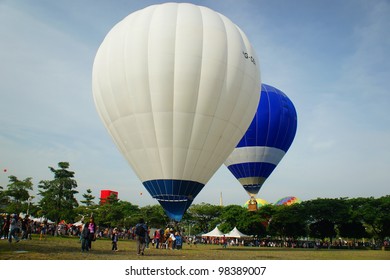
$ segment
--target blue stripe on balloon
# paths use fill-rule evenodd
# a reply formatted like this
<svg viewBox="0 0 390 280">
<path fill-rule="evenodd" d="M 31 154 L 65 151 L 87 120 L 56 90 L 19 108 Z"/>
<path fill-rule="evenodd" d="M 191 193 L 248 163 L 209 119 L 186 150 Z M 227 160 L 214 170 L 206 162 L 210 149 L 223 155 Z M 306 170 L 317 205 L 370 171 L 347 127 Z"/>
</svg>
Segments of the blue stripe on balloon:
<svg viewBox="0 0 390 280">
<path fill-rule="evenodd" d="M 262 186 L 263 185 L 245 185 L 243 186 L 245 190 L 249 193 L 253 194 L 257 194 L 260 190 Z"/>
<path fill-rule="evenodd" d="M 161 205 L 164 209 L 169 218 L 176 221 L 180 221 L 185 212 L 189 207 L 196 196 L 197 196 L 204 186 L 204 184 L 198 182 L 187 180 L 179 180 L 162 179 L 158 180 L 154 180 L 144 181 L 143 184 L 153 198 L 157 199 Z"/>
<path fill-rule="evenodd" d="M 257 163 L 245 163 L 235 164 L 228 166 L 228 168 L 237 179 L 245 178 L 250 177 L 261 177 L 268 178 L 271 173 L 275 169 L 276 165 L 269 163 L 259 162 L 255 162 Z"/>
</svg>

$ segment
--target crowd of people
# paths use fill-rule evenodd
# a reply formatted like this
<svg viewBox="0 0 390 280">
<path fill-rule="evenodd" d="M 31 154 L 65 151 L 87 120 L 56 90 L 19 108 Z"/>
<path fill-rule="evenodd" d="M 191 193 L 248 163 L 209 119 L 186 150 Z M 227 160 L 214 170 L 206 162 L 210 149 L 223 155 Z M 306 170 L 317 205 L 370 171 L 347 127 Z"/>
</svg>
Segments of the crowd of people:
<svg viewBox="0 0 390 280">
<path fill-rule="evenodd" d="M 381 246 L 388 247 L 390 246 L 390 242 L 388 240 L 384 240 L 383 244 L 379 244 L 369 240 L 363 241 L 355 241 L 340 239 L 334 239 L 331 243 L 330 241 L 316 240 L 298 240 L 291 238 L 275 239 L 269 238 L 265 238 L 261 239 L 255 238 L 237 239 L 239 238 L 214 237 L 204 237 L 200 239 L 200 243 L 204 244 L 221 245 L 225 247 L 230 246 L 239 246 L 262 247 L 274 247 L 297 248 L 303 248 L 326 249 L 332 248 L 333 249 L 357 249 L 370 248 L 377 249 L 381 247 Z"/>
<path fill-rule="evenodd" d="M 137 224 L 129 229 L 107 228 L 101 230 L 96 225 L 92 216 L 89 221 L 81 226 L 80 232 L 80 236 L 82 251 L 88 251 L 91 249 L 92 243 L 97 238 L 110 238 L 112 241 L 112 251 L 118 251 L 118 241 L 121 239 L 131 239 L 137 241 L 137 255 L 144 255 L 146 249 L 152 248 L 159 249 L 164 249 L 177 250 L 182 249 L 183 242 L 183 238 L 180 232 L 168 226 L 164 229 L 162 228 L 153 230 L 145 224 L 144 220 L 141 218 Z"/>
<path fill-rule="evenodd" d="M 5 214 L 0 220 L 0 235 L 2 240 L 7 239 L 10 243 L 22 240 L 32 239 L 32 234 L 38 235 L 40 240 L 45 240 L 48 235 L 60 235 L 79 236 L 81 245 L 81 252 L 87 252 L 91 250 L 93 242 L 98 238 L 110 238 L 112 242 L 112 251 L 118 251 L 118 241 L 121 239 L 128 239 L 137 241 L 137 255 L 143 255 L 146 249 L 152 247 L 156 249 L 167 249 L 174 250 L 182 248 L 183 240 L 182 236 L 179 230 L 169 227 L 158 229 L 152 229 L 146 225 L 142 218 L 135 226 L 128 229 L 108 228 L 99 228 L 92 215 L 87 222 L 82 221 L 76 224 L 68 224 L 61 222 L 56 225 L 46 219 L 33 220 L 27 214 L 23 218 L 16 214 Z"/>
<path fill-rule="evenodd" d="M 109 238 L 112 242 L 112 251 L 118 251 L 118 241 L 125 239 L 135 240 L 137 243 L 137 255 L 143 255 L 146 249 L 152 248 L 157 249 L 181 250 L 184 242 L 191 246 L 199 243 L 221 245 L 226 248 L 228 246 L 280 247 L 303 248 L 349 248 L 372 247 L 376 244 L 368 242 L 351 242 L 339 239 L 332 242 L 320 241 L 299 241 L 291 239 L 283 240 L 226 238 L 225 236 L 219 237 L 211 237 L 203 238 L 195 236 L 190 236 L 184 237 L 179 230 L 170 224 L 163 228 L 152 229 L 146 225 L 142 218 L 136 225 L 128 229 L 108 228 L 100 228 L 95 222 L 93 217 L 90 217 L 88 221 L 75 224 L 70 224 L 60 223 L 56 225 L 46 219 L 30 219 L 29 215 L 25 215 L 23 218 L 16 214 L 5 214 L 0 220 L 0 236 L 2 240 L 6 239 L 9 243 L 32 239 L 32 234 L 38 235 L 40 240 L 45 240 L 47 235 L 65 235 L 78 236 L 80 240 L 82 252 L 87 252 L 91 250 L 93 242 L 98 238 Z M 389 241 L 385 241 L 384 247 L 390 246 Z"/>
<path fill-rule="evenodd" d="M 22 219 L 18 214 L 5 214 L 0 221 L 0 235 L 2 240 L 7 238 L 10 243 L 14 240 L 18 243 L 20 240 L 24 240 L 31 239 L 32 234 L 38 234 L 40 237 L 40 239 L 45 238 L 48 230 L 54 231 L 54 227 L 50 227 L 46 220 L 39 221 L 35 221 L 29 218 L 29 215 L 25 215 Z"/>
<path fill-rule="evenodd" d="M 172 249 L 170 250 L 178 249 L 182 249 L 183 239 L 183 238 L 180 232 L 171 228 L 168 225 L 165 229 L 161 228 L 162 229 L 156 229 L 153 234 L 152 245 L 157 249 Z"/>
</svg>

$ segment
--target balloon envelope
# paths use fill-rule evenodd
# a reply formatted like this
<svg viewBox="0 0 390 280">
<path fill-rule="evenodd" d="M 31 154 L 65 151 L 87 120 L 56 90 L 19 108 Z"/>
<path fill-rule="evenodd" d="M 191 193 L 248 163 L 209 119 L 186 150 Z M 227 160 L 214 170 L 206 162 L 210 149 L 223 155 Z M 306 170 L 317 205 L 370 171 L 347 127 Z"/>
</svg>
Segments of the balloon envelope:
<svg viewBox="0 0 390 280">
<path fill-rule="evenodd" d="M 299 198 L 292 196 L 288 196 L 280 199 L 276 202 L 275 201 L 275 205 L 287 205 L 287 206 L 297 203 L 301 203 L 301 200 Z"/>
<path fill-rule="evenodd" d="M 186 210 L 203 187 L 232 151 L 247 129 L 255 114 L 259 98 L 260 82 L 260 74 L 257 57 L 245 34 L 227 18 L 207 8 L 189 4 L 168 3 L 149 7 L 131 14 L 120 22 L 107 34 L 96 55 L 93 67 L 93 92 L 95 104 L 102 120 L 120 151 L 125 157 L 150 194 L 158 200 L 170 218 L 179 221 Z"/>
<path fill-rule="evenodd" d="M 269 85 L 263 84 L 261 91 L 261 98 L 254 118 L 247 131 L 234 150 L 225 162 L 225 164 L 232 173 L 240 182 L 249 195 L 254 196 L 257 194 L 265 181 L 270 175 L 281 160 L 291 145 L 296 133 L 297 125 L 297 116 L 295 108 L 290 99 L 281 91 Z"/>
</svg>

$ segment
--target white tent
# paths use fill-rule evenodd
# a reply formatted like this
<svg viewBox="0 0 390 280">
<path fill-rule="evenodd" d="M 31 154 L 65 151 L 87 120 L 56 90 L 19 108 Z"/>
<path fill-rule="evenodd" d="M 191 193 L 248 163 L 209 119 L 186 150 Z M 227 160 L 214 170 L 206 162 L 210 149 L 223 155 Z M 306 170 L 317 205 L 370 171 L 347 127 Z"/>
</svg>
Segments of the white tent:
<svg viewBox="0 0 390 280">
<path fill-rule="evenodd" d="M 73 222 L 73 226 L 78 226 L 76 227 L 81 226 L 84 224 L 82 220 L 79 221 L 74 223 Z"/>
<path fill-rule="evenodd" d="M 31 216 L 30 215 L 30 220 L 31 220 L 38 223 L 43 223 L 45 219 L 47 219 L 47 223 L 50 224 L 54 224 L 54 222 L 44 217 L 35 218 Z"/>
<path fill-rule="evenodd" d="M 202 234 L 202 237 L 221 237 L 225 234 L 221 232 L 218 228 L 219 227 L 215 227 L 212 231 L 208 232 L 209 233 Z"/>
<path fill-rule="evenodd" d="M 241 233 L 235 226 L 234 229 L 225 235 L 225 237 L 230 238 L 251 238 L 251 236 Z"/>
</svg>

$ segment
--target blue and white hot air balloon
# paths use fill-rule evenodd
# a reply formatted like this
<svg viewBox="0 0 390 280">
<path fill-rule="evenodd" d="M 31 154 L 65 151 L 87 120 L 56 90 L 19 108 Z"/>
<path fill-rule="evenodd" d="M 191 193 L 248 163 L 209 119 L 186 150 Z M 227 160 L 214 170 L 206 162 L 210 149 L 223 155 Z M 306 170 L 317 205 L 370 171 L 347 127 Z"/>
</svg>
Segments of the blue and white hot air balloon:
<svg viewBox="0 0 390 280">
<path fill-rule="evenodd" d="M 225 163 L 228 168 L 241 184 L 250 196 L 256 196 L 265 181 L 270 175 L 287 152 L 292 143 L 296 133 L 297 127 L 297 116 L 295 108 L 290 99 L 281 91 L 269 85 L 262 84 L 261 97 L 256 114 L 247 131 Z"/>
<path fill-rule="evenodd" d="M 226 17 L 208 8 L 184 3 L 166 3 L 159 5 L 153 5 L 129 15 L 120 22 L 107 34 L 96 55 L 93 67 L 93 94 L 96 107 L 102 120 L 117 146 L 153 198 L 157 199 L 171 219 L 180 221 L 184 213 L 204 186 L 233 150 L 246 131 L 256 112 L 261 81 L 258 59 L 249 41 L 243 32 Z"/>
</svg>

